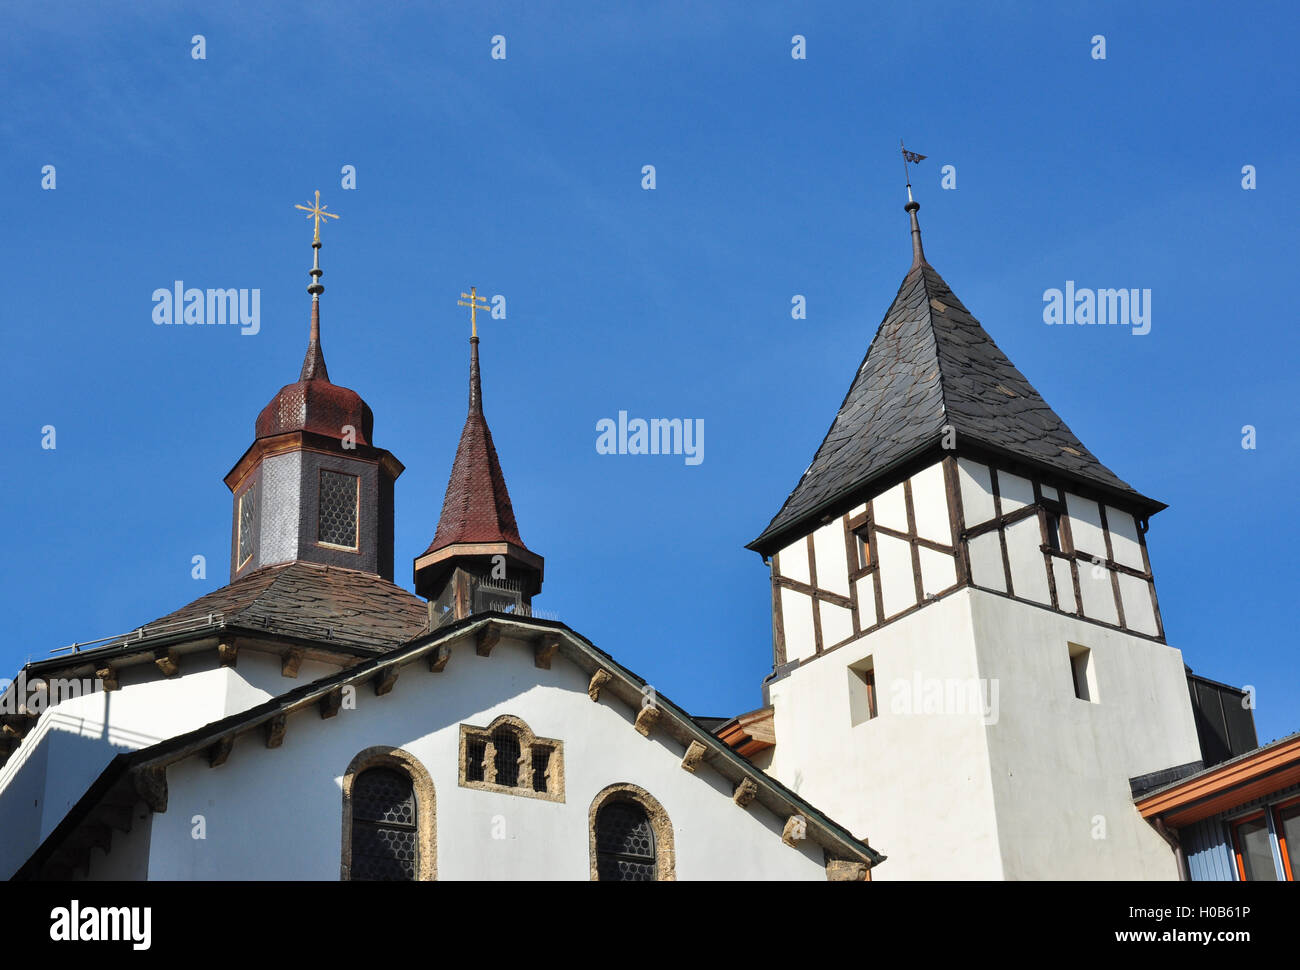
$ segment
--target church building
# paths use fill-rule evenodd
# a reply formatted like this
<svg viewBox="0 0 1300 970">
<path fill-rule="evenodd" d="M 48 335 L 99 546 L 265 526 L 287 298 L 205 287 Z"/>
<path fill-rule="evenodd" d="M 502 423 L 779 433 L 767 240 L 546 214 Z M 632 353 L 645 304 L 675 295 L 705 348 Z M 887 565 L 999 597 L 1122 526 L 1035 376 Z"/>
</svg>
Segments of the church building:
<svg viewBox="0 0 1300 970">
<path fill-rule="evenodd" d="M 331 381 L 321 342 L 320 195 L 317 194 L 309 342 L 298 379 L 278 391 L 257 417 L 253 442 L 224 479 L 232 494 L 230 583 L 118 639 L 27 665 L 4 694 L 0 753 L 0 873 L 25 879 L 313 880 L 564 879 L 635 881 L 690 879 L 866 880 L 883 855 L 738 753 L 604 650 L 560 622 L 532 617 L 531 602 L 543 587 L 544 561 L 522 538 L 484 412 L 474 291 L 467 295 L 471 309 L 468 412 L 432 541 L 413 564 L 414 593 L 394 582 L 394 485 L 404 466 L 376 442 L 373 413 L 358 393 Z"/>
<path fill-rule="evenodd" d="M 474 289 L 463 295 L 471 313 L 467 416 L 430 544 L 413 562 L 412 591 L 394 581 L 394 489 L 404 465 L 376 441 L 374 414 L 357 392 L 331 382 L 321 341 L 320 195 L 315 202 L 309 342 L 300 372 L 258 414 L 252 443 L 224 479 L 232 494 L 229 584 L 130 633 L 26 665 L 0 700 L 0 875 L 25 879 L 600 880 L 1179 879 L 1177 835 L 1135 806 L 1134 796 L 1194 775 L 1256 746 L 1250 715 L 1231 714 L 1231 742 L 1209 758 L 1202 709 L 1179 650 L 1166 643 L 1146 541 L 1150 518 L 1164 507 L 1104 467 L 1053 411 L 925 260 L 915 202 L 909 201 L 913 261 L 814 459 L 771 522 L 749 546 L 771 565 L 772 665 L 758 709 L 727 719 L 694 717 L 568 625 L 532 615 L 544 578 L 544 557 L 525 544 L 485 415 Z"/>
</svg>

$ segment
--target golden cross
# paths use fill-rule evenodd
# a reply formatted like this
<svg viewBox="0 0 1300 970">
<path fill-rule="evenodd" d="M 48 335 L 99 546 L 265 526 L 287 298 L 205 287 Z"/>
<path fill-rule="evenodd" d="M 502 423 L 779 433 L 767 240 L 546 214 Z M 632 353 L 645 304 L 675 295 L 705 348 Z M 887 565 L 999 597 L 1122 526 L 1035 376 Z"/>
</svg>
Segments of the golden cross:
<svg viewBox="0 0 1300 970">
<path fill-rule="evenodd" d="M 476 291 L 476 287 L 472 286 L 469 294 L 461 293 L 461 300 L 458 300 L 458 306 L 471 307 L 472 337 L 477 338 L 476 321 L 476 314 L 479 309 L 487 310 L 491 308 L 486 298 L 477 297 Z"/>
<path fill-rule="evenodd" d="M 295 204 L 295 207 L 308 213 L 308 217 L 314 219 L 314 245 L 320 243 L 320 235 L 319 230 L 322 218 L 340 218 L 337 214 L 326 212 L 327 206 L 320 205 L 320 191 L 316 190 L 314 203 L 307 205 Z"/>
</svg>

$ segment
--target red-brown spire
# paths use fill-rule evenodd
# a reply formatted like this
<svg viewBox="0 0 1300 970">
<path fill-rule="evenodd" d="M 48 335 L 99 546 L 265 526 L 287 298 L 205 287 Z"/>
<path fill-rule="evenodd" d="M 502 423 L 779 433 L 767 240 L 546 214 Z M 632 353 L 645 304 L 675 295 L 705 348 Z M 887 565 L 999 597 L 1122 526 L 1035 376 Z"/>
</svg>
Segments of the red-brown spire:
<svg viewBox="0 0 1300 970">
<path fill-rule="evenodd" d="M 471 359 L 468 415 L 462 433 L 444 499 L 443 507 L 435 537 L 425 554 L 456 543 L 508 542 L 523 547 L 504 478 L 482 407 L 477 336 L 471 339 Z"/>
<path fill-rule="evenodd" d="M 489 428 L 483 413 L 477 336 L 471 338 L 471 357 L 468 413 L 454 460 L 435 536 L 429 547 L 416 559 L 417 592 L 432 596 L 442 578 L 458 563 L 477 570 L 490 564 L 490 558 L 499 554 L 505 556 L 509 577 L 514 578 L 520 571 L 530 575 L 529 586 L 540 586 L 543 559 L 528 550 L 520 536 L 511 502 Z"/>
<path fill-rule="evenodd" d="M 311 310 L 311 319 L 309 343 L 300 374 L 299 381 L 306 381 L 319 379 L 328 382 L 329 378 L 320 341 L 320 330 L 319 299 L 314 295 Z"/>
</svg>

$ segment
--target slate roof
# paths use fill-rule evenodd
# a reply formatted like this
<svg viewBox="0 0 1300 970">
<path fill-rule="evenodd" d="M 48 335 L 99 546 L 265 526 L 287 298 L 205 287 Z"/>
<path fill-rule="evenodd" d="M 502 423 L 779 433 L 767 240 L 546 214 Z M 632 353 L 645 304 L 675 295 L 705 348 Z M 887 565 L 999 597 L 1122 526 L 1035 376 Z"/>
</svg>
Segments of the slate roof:
<svg viewBox="0 0 1300 970">
<path fill-rule="evenodd" d="M 471 366 L 469 408 L 446 491 L 442 511 L 434 539 L 423 555 L 460 543 L 508 542 L 526 549 L 519 532 L 504 478 L 482 407 L 477 336 L 471 339 Z"/>
<path fill-rule="evenodd" d="M 830 428 L 808 469 L 764 532 L 747 547 L 766 555 L 808 531 L 821 515 L 876 478 L 940 443 L 945 425 L 954 426 L 957 444 L 979 444 L 1107 490 L 1152 513 L 1165 506 L 1136 492 L 1099 461 L 1068 428 L 919 253 L 919 230 L 914 229 L 917 257 L 884 318 Z"/>
<path fill-rule="evenodd" d="M 271 631 L 322 641 L 338 641 L 380 649 L 391 649 L 426 631 L 428 623 L 427 603 L 410 592 L 371 573 L 299 561 L 265 567 L 200 598 L 145 627 L 204 617 L 210 613 L 222 613 L 226 625 Z"/>
</svg>

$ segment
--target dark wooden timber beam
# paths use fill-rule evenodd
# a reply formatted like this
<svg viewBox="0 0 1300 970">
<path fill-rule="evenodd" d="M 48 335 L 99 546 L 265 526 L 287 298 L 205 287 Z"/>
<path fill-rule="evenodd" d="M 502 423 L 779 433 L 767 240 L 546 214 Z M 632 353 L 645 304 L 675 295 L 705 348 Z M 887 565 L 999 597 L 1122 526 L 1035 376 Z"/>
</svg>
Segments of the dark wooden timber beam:
<svg viewBox="0 0 1300 970">
<path fill-rule="evenodd" d="M 442 672 L 445 668 L 451 655 L 451 647 L 447 644 L 441 644 L 431 650 L 428 656 L 429 662 L 429 668 L 431 672 L 438 673 Z"/>
<path fill-rule="evenodd" d="M 489 623 L 479 631 L 476 642 L 476 652 L 478 656 L 488 657 L 500 640 L 500 629 L 497 625 Z"/>
<path fill-rule="evenodd" d="M 233 747 L 235 736 L 231 733 L 223 736 L 214 743 L 209 750 L 209 763 L 211 767 L 218 767 L 226 763 Z"/>
</svg>

